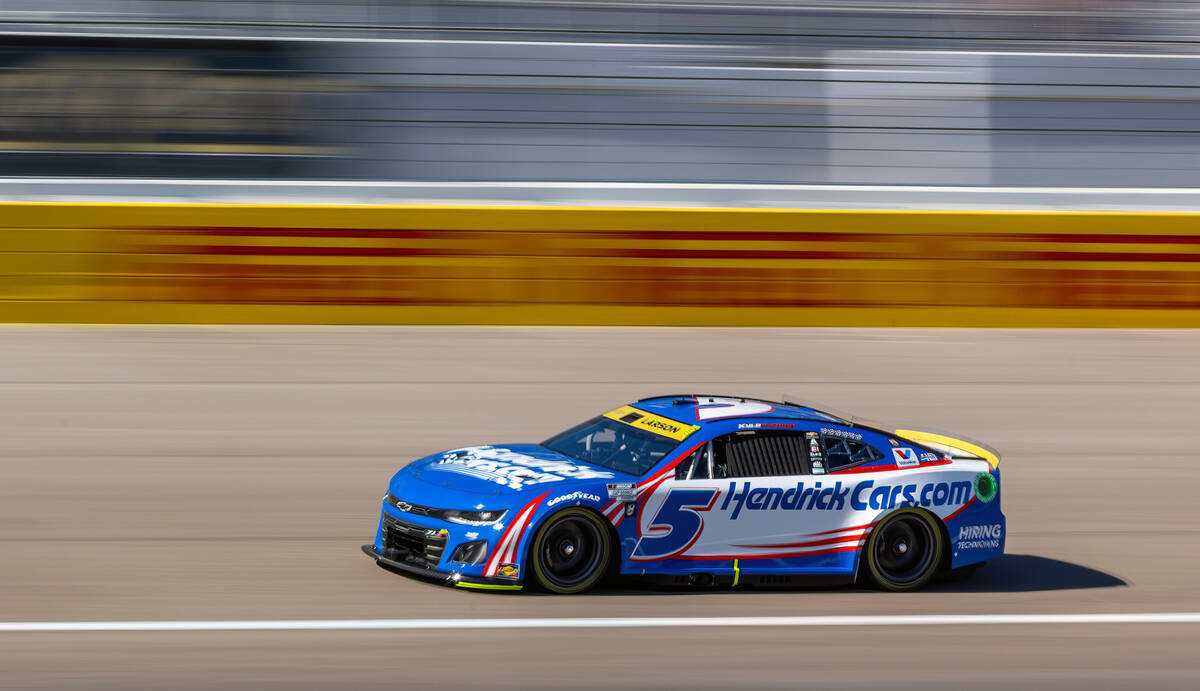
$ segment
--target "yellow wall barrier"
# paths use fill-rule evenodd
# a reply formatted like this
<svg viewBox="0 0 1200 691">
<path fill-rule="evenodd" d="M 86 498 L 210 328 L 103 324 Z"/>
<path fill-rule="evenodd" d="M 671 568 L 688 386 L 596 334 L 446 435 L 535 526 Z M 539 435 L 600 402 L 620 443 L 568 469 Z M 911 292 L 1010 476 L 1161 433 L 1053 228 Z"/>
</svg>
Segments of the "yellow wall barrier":
<svg viewBox="0 0 1200 691">
<path fill-rule="evenodd" d="M 789 325 L 1096 326 L 1200 326 L 1200 214 L 666 209 L 362 206 L 4 203 L 0 205 L 0 322 L 35 322 Z"/>
</svg>

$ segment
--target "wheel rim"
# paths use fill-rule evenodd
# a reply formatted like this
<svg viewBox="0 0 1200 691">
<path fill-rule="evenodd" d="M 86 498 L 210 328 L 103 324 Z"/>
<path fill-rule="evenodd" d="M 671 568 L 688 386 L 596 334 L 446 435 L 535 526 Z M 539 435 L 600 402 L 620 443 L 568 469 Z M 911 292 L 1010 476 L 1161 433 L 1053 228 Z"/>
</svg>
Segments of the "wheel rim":
<svg viewBox="0 0 1200 691">
<path fill-rule="evenodd" d="M 933 558 L 933 546 L 935 538 L 932 529 L 927 522 L 916 516 L 907 515 L 895 518 L 883 526 L 875 544 L 875 561 L 880 574 L 890 582 L 900 585 L 917 581 L 928 570 Z"/>
<path fill-rule="evenodd" d="M 543 572 L 547 580 L 561 588 L 571 588 L 587 581 L 600 565 L 602 537 L 598 528 L 593 522 L 581 517 L 573 516 L 561 519 L 548 529 L 542 541 L 539 556 Z"/>
</svg>

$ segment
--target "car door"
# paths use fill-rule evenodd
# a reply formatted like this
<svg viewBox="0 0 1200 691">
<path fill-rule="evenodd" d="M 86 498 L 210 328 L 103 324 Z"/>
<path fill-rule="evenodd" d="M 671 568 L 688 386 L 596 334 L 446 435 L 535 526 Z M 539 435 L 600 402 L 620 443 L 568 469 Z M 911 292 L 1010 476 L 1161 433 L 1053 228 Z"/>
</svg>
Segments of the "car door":
<svg viewBox="0 0 1200 691">
<path fill-rule="evenodd" d="M 785 541 L 799 533 L 801 521 L 797 520 L 797 507 L 827 501 L 815 485 L 810 462 L 820 463 L 820 451 L 815 432 L 771 429 L 746 429 L 719 436 L 702 446 L 677 466 L 675 477 L 667 479 L 648 496 L 638 515 L 638 540 L 631 554 L 631 561 L 647 563 L 676 559 L 693 561 L 695 570 L 718 570 L 743 555 L 758 555 L 761 551 L 746 546 L 755 541 Z"/>
</svg>

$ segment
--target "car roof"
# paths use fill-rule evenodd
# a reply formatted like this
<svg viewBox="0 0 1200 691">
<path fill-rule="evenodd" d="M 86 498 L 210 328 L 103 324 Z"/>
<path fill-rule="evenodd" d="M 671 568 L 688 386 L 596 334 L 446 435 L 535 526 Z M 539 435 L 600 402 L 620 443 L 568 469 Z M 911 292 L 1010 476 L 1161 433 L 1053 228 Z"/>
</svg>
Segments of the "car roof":
<svg viewBox="0 0 1200 691">
<path fill-rule="evenodd" d="M 642 410 L 678 421 L 701 426 L 735 419 L 756 418 L 774 418 L 811 421 L 847 425 L 854 425 L 851 421 L 827 411 L 819 410 L 810 406 L 792 402 L 783 402 L 747 397 L 700 394 L 685 394 L 650 397 L 638 400 L 633 406 Z M 719 416 L 701 418 L 702 410 L 714 411 L 725 409 Z"/>
</svg>

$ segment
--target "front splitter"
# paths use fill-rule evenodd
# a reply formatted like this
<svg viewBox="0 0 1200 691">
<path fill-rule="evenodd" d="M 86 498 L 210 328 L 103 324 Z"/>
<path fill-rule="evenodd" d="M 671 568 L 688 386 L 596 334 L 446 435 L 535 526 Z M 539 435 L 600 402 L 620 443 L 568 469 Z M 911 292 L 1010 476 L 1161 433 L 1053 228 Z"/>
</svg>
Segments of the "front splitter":
<svg viewBox="0 0 1200 691">
<path fill-rule="evenodd" d="M 366 544 L 362 546 L 362 551 L 382 566 L 401 571 L 450 586 L 479 590 L 497 590 L 514 591 L 521 590 L 523 586 L 508 579 L 500 579 L 472 576 L 467 576 L 457 573 L 448 573 L 390 558 L 376 550 L 373 545 Z"/>
</svg>

